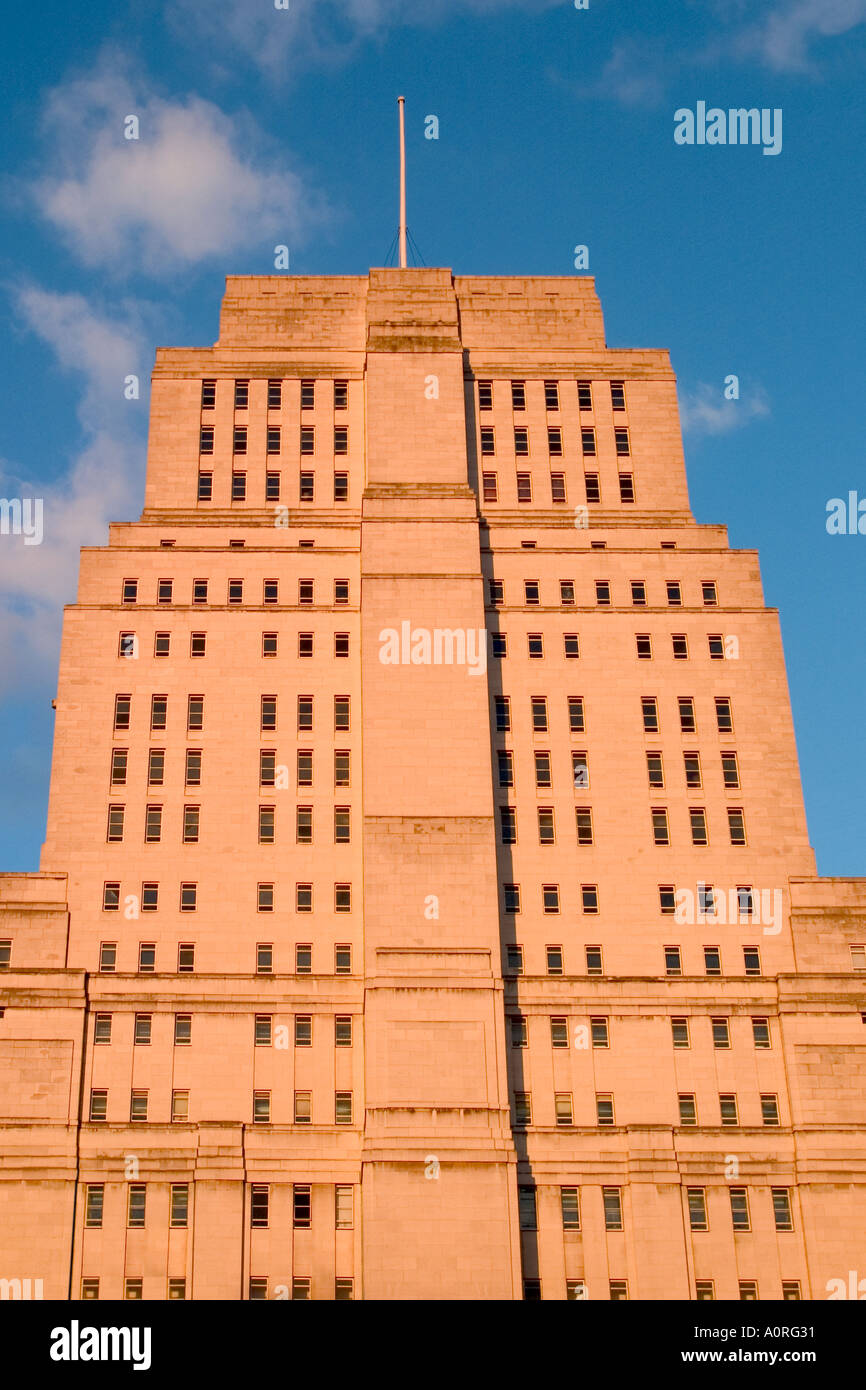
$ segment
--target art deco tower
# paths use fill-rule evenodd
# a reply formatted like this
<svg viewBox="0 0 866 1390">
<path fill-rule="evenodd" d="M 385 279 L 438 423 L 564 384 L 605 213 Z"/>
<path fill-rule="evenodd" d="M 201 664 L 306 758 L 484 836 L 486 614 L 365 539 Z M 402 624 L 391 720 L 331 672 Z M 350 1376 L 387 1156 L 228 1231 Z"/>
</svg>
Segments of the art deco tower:
<svg viewBox="0 0 866 1390">
<path fill-rule="evenodd" d="M 689 511 L 673 374 L 664 351 L 608 349 L 592 279 L 455 277 L 446 269 L 375 269 L 366 277 L 229 277 L 216 346 L 158 351 L 153 383 L 145 508 L 139 522 L 112 525 L 109 546 L 83 551 L 78 602 L 66 610 L 47 834 L 40 873 L 0 878 L 0 1277 L 44 1279 L 45 1297 L 475 1299 L 827 1297 L 827 1282 L 860 1267 L 866 1212 L 866 891 L 859 880 L 818 880 L 806 825 L 777 615 L 764 604 L 756 554 L 729 550 L 723 526 L 697 524 Z"/>
</svg>

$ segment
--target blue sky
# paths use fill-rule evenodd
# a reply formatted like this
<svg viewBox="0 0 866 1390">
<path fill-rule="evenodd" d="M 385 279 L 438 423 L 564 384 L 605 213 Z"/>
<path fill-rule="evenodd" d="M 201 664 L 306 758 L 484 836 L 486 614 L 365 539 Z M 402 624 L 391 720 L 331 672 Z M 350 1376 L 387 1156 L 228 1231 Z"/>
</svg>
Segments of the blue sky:
<svg viewBox="0 0 866 1390">
<path fill-rule="evenodd" d="M 863 603 L 866 536 L 826 534 L 827 500 L 866 490 L 863 437 L 866 201 L 864 197 L 866 0 L 593 0 L 579 11 L 572 0 L 289 0 L 285 10 L 268 0 L 89 0 L 85 7 L 47 0 L 9 12 L 0 60 L 5 97 L 0 295 L 8 354 L 0 382 L 0 496 L 45 498 L 43 545 L 0 535 L 0 869 L 35 869 L 44 832 L 61 609 L 74 598 L 79 545 L 105 543 L 108 521 L 136 518 L 142 502 L 149 374 L 156 345 L 213 343 L 225 273 L 272 273 L 274 244 L 288 243 L 296 273 L 362 273 L 384 262 L 396 229 L 395 96 L 406 94 L 410 230 L 425 261 L 466 273 L 573 274 L 573 246 L 587 244 L 612 346 L 668 347 L 679 381 L 692 506 L 698 521 L 727 523 L 733 546 L 759 549 L 767 603 L 780 609 L 811 838 L 822 874 L 866 874 Z M 697 105 L 782 109 L 783 151 L 766 157 L 760 147 L 675 145 L 674 111 Z M 722 383 L 731 372 L 740 378 L 740 400 L 725 404 Z M 123 399 L 126 374 L 141 376 L 141 400 Z M 141 139 L 123 140 L 126 115 L 139 116 Z M 439 140 L 424 139 L 426 115 L 439 116 Z"/>
</svg>

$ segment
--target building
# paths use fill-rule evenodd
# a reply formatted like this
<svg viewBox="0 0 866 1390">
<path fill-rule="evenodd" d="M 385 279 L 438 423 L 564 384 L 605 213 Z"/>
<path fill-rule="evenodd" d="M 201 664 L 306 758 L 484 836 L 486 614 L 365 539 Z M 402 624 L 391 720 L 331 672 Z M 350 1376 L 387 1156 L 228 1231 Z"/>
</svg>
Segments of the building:
<svg viewBox="0 0 866 1390">
<path fill-rule="evenodd" d="M 215 347 L 159 350 L 154 373 L 145 507 L 140 522 L 112 525 L 108 547 L 83 550 L 78 601 L 65 612 L 47 834 L 40 872 L 0 879 L 0 1276 L 39 1280 L 49 1298 L 577 1299 L 820 1298 L 866 1264 L 866 893 L 862 880 L 818 879 L 809 845 L 777 614 L 764 605 L 756 554 L 729 550 L 723 526 L 695 524 L 689 508 L 673 374 L 665 351 L 608 349 L 592 279 L 455 277 L 446 269 L 372 269 L 368 277 L 229 277 Z"/>
</svg>

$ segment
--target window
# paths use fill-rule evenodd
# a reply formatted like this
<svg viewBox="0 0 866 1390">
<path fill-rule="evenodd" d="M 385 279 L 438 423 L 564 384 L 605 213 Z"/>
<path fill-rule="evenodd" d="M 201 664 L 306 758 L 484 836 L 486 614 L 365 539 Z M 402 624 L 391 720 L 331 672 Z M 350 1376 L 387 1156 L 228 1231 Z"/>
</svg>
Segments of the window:
<svg viewBox="0 0 866 1390">
<path fill-rule="evenodd" d="M 738 1111 L 738 1107 L 736 1095 L 729 1093 L 719 1094 L 720 1117 L 722 1126 L 737 1126 L 739 1122 Z"/>
<path fill-rule="evenodd" d="M 351 911 L 351 885 L 344 883 L 337 883 L 335 886 L 335 895 L 334 908 L 335 912 L 347 912 Z"/>
<path fill-rule="evenodd" d="M 780 1122 L 778 1100 L 776 1094 L 762 1094 L 760 1098 L 761 1103 L 762 1125 L 770 1127 L 779 1126 Z"/>
<path fill-rule="evenodd" d="M 191 973 L 194 971 L 195 947 L 193 943 L 180 943 L 178 946 L 178 960 L 177 969 L 179 973 Z"/>
<path fill-rule="evenodd" d="M 539 585 L 537 580 L 524 580 L 524 586 L 525 602 L 527 606 L 533 606 L 538 605 L 540 601 L 539 594 Z"/>
<path fill-rule="evenodd" d="M 554 884 L 542 885 L 542 898 L 543 910 L 545 914 L 558 914 L 560 910 L 560 903 L 559 886 Z"/>
<path fill-rule="evenodd" d="M 751 1230 L 750 1221 L 748 1199 L 746 1188 L 730 1188 L 730 1197 L 733 1231 L 747 1231 Z"/>
<path fill-rule="evenodd" d="M 532 1231 L 537 1230 L 537 1189 L 533 1186 L 518 1186 L 519 1224 L 521 1230 Z"/>
<path fill-rule="evenodd" d="M 548 945 L 546 948 L 546 958 L 547 974 L 551 976 L 563 975 L 564 964 L 562 947 L 559 945 Z"/>
<path fill-rule="evenodd" d="M 129 1185 L 127 1203 L 127 1227 L 140 1228 L 146 1225 L 146 1184 L 135 1183 Z"/>
<path fill-rule="evenodd" d="M 270 1046 L 272 1039 L 272 1018 L 270 1015 L 256 1014 L 254 1020 L 254 1046 Z"/>
<path fill-rule="evenodd" d="M 609 1023 L 607 1017 L 592 1017 L 590 1021 L 592 1048 L 597 1049 L 605 1049 L 609 1048 Z"/>
<path fill-rule="evenodd" d="M 564 654 L 567 659 L 576 659 L 580 657 L 579 644 L 579 638 L 578 634 L 564 634 Z"/>
<path fill-rule="evenodd" d="M 200 444 L 199 449 L 200 455 L 212 455 L 214 451 L 214 428 L 210 426 L 200 428 Z M 203 477 L 210 479 L 212 475 L 199 473 L 199 480 L 200 485 L 199 492 L 200 500 L 209 500 L 201 498 L 201 482 Z"/>
<path fill-rule="evenodd" d="M 529 658 L 534 659 L 543 658 L 544 653 L 543 646 L 543 639 L 542 634 L 535 633 L 527 635 L 528 653 Z"/>
<path fill-rule="evenodd" d="M 715 1017 L 711 1019 L 713 1046 L 717 1049 L 729 1049 L 731 1045 L 730 1036 L 729 1021 L 727 1017 Z"/>
<path fill-rule="evenodd" d="M 672 1041 L 674 1049 L 690 1049 L 689 1019 L 685 1017 L 675 1017 L 671 1019 L 672 1031 Z"/>
<path fill-rule="evenodd" d="M 577 841 L 579 846 L 588 846 L 593 844 L 594 838 L 593 834 L 592 811 L 590 807 L 575 807 Z"/>
<path fill-rule="evenodd" d="M 570 1230 L 580 1230 L 580 1222 L 579 1192 L 577 1187 L 561 1187 L 560 1192 L 562 1221 L 563 1229 Z"/>
<path fill-rule="evenodd" d="M 130 726 L 131 696 L 127 695 L 115 695 L 114 726 L 115 731 L 128 730 Z"/>
<path fill-rule="evenodd" d="M 112 883 L 105 883 L 103 889 L 103 911 L 116 911 L 119 909 L 120 893 L 120 883 L 116 882 Z"/>
<path fill-rule="evenodd" d="M 351 1092 L 336 1092 L 335 1097 L 335 1124 L 352 1124 L 353 1120 L 353 1100 Z"/>
<path fill-rule="evenodd" d="M 555 833 L 554 812 L 552 808 L 540 808 L 538 810 L 538 822 L 539 844 L 544 845 L 555 844 Z"/>
<path fill-rule="evenodd" d="M 548 732 L 547 702 L 546 697 L 540 696 L 531 697 L 531 706 L 532 724 L 533 732 L 537 733 L 542 732 Z"/>
<path fill-rule="evenodd" d="M 188 1226 L 189 1203 L 189 1185 L 172 1183 L 170 1193 L 170 1226 L 174 1228 L 184 1228 Z"/>
<path fill-rule="evenodd" d="M 313 842 L 312 807 L 300 806 L 296 808 L 296 839 L 298 843 L 308 844 Z"/>
<path fill-rule="evenodd" d="M 165 730 L 167 722 L 167 696 L 163 695 L 153 695 L 151 701 L 151 718 L 150 725 L 152 731 Z"/>
<path fill-rule="evenodd" d="M 148 1090 L 134 1090 L 131 1092 L 130 1107 L 130 1122 L 146 1122 L 148 1115 Z"/>
<path fill-rule="evenodd" d="M 516 813 L 514 807 L 499 807 L 500 819 L 500 831 L 501 843 L 506 844 L 512 844 L 516 843 Z"/>
<path fill-rule="evenodd" d="M 765 1050 L 771 1048 L 771 1038 L 769 1024 L 769 1020 L 765 1018 L 752 1017 L 753 1042 L 756 1049 Z"/>
<path fill-rule="evenodd" d="M 690 1230 L 695 1231 L 708 1231 L 705 1188 L 687 1188 L 687 1195 Z"/>
<path fill-rule="evenodd" d="M 581 886 L 581 900 L 583 913 L 592 915 L 598 913 L 599 907 L 598 889 L 597 885 L 585 884 Z"/>
<path fill-rule="evenodd" d="M 270 1123 L 270 1091 L 253 1091 L 253 1123 Z"/>
<path fill-rule="evenodd" d="M 351 1016 L 337 1016 L 335 1019 L 335 1046 L 340 1047 L 352 1047 L 352 1020 Z"/>
<path fill-rule="evenodd" d="M 81 1299 L 85 1301 L 98 1300 L 99 1296 L 99 1278 L 83 1278 L 81 1282 Z"/>
<path fill-rule="evenodd" d="M 614 1112 L 613 1097 L 608 1094 L 596 1094 L 596 1112 L 598 1125 L 603 1126 L 612 1126 L 614 1123 Z"/>
<path fill-rule="evenodd" d="M 619 1231 L 623 1229 L 621 1193 L 621 1189 L 617 1187 L 602 1187 L 605 1230 Z"/>
<path fill-rule="evenodd" d="M 702 584 L 702 599 L 704 606 L 716 606 L 718 602 L 716 583 L 713 581 L 704 581 Z"/>
<path fill-rule="evenodd" d="M 555 1093 L 555 1120 L 557 1127 L 568 1127 L 573 1125 L 573 1107 L 571 1094 L 567 1093 Z"/>
<path fill-rule="evenodd" d="M 123 805 L 110 805 L 108 809 L 107 834 L 107 838 L 108 842 L 116 842 L 123 840 L 124 818 L 124 813 L 125 809 Z"/>
<path fill-rule="evenodd" d="M 138 969 L 139 973 L 151 973 L 155 971 L 155 944 L 144 942 L 139 944 L 138 965 Z"/>
<path fill-rule="evenodd" d="M 567 502 L 567 496 L 565 474 L 558 472 L 553 472 L 550 474 L 551 496 L 551 501 L 555 504 Z"/>
<path fill-rule="evenodd" d="M 136 1014 L 134 1020 L 134 1045 L 150 1045 L 152 1034 L 152 1016 L 149 1014 Z"/>
<path fill-rule="evenodd" d="M 312 911 L 312 885 L 308 883 L 298 883 L 296 886 L 296 911 L 300 913 L 307 913 Z"/>
<path fill-rule="evenodd" d="M 513 380 L 511 383 L 511 389 L 512 409 L 516 411 L 522 411 L 526 408 L 525 391 L 525 382 Z M 492 405 L 492 383 L 485 383 L 483 384 L 489 386 L 491 391 L 490 400 L 490 404 L 486 407 L 482 406 L 482 408 L 488 408 Z"/>
<path fill-rule="evenodd" d="M 353 1187 L 349 1185 L 335 1185 L 335 1229 L 352 1229 L 354 1224 L 354 1214 Z"/>
<path fill-rule="evenodd" d="M 199 472 L 198 477 L 198 487 L 197 496 L 199 501 L 208 501 L 212 500 L 213 490 L 213 476 L 211 472 Z M 202 452 L 213 452 L 212 448 L 208 450 L 202 449 Z"/>
<path fill-rule="evenodd" d="M 197 843 L 199 839 L 200 827 L 200 807 L 195 805 L 185 805 L 184 809 L 183 830 L 183 843 Z"/>
<path fill-rule="evenodd" d="M 530 1126 L 532 1122 L 531 1113 L 531 1095 L 527 1092 L 516 1092 L 514 1098 L 514 1126 L 522 1128 Z"/>
<path fill-rule="evenodd" d="M 585 484 L 586 500 L 588 504 L 595 503 L 600 503 L 600 490 L 599 477 L 597 473 L 584 473 Z"/>
<path fill-rule="evenodd" d="M 484 502 L 498 502 L 498 478 L 495 472 L 485 471 L 482 475 L 482 494 Z"/>
<path fill-rule="evenodd" d="M 585 953 L 586 971 L 587 975 L 603 975 L 602 952 L 602 948 L 598 945 L 589 945 L 585 947 Z"/>
<path fill-rule="evenodd" d="M 633 474 L 620 472 L 618 476 L 620 499 L 621 503 L 633 504 L 635 501 L 634 479 Z"/>
<path fill-rule="evenodd" d="M 655 697 L 642 697 L 641 704 L 644 732 L 659 733 L 659 726 L 657 702 Z"/>
<path fill-rule="evenodd" d="M 294 1091 L 294 1109 L 293 1111 L 295 1124 L 310 1124 L 312 1118 L 311 1109 L 312 1105 L 311 1092 L 307 1091 Z"/>
<path fill-rule="evenodd" d="M 511 730 L 510 709 L 510 699 L 506 696 L 495 696 L 495 719 L 497 732 L 507 732 Z"/>
<path fill-rule="evenodd" d="M 581 427 L 581 436 L 582 452 L 584 457 L 596 457 L 596 449 L 595 430 L 591 427 Z"/>
<path fill-rule="evenodd" d="M 790 1231 L 794 1230 L 790 1194 L 789 1188 L 772 1188 L 772 1197 L 775 1226 L 776 1231 Z"/>
<path fill-rule="evenodd" d="M 312 973 L 312 948 L 311 944 L 306 943 L 296 944 L 295 953 L 295 973 L 299 974 L 303 973 L 305 974 Z"/>
<path fill-rule="evenodd" d="M 544 387 L 545 407 L 547 411 L 559 411 L 559 389 L 557 381 L 545 380 Z"/>
<path fill-rule="evenodd" d="M 639 659 L 651 659 L 652 655 L 652 646 L 650 634 L 636 634 L 636 654 Z"/>
<path fill-rule="evenodd" d="M 730 699 L 726 697 L 718 697 L 715 701 L 717 728 L 719 733 L 732 733 L 733 729 L 732 708 Z"/>
<path fill-rule="evenodd" d="M 736 790 L 740 788 L 740 782 L 737 753 L 733 751 L 721 753 L 721 760 L 724 788 Z"/>
<path fill-rule="evenodd" d="M 626 457 L 630 455 L 630 449 L 629 430 L 626 428 L 616 428 L 614 432 L 615 440 L 616 453 L 618 457 Z"/>
<path fill-rule="evenodd" d="M 683 660 L 688 658 L 688 642 L 685 634 L 672 634 L 672 652 L 674 659 Z"/>
<path fill-rule="evenodd" d="M 744 846 L 746 842 L 744 815 L 742 808 L 728 807 L 727 812 L 730 840 L 732 846 Z"/>
<path fill-rule="evenodd" d="M 113 974 L 115 969 L 117 969 L 117 941 L 104 941 L 100 943 L 99 954 L 99 968 L 103 974 Z"/>
<path fill-rule="evenodd" d="M 696 1292 L 696 1301 L 714 1301 L 715 1297 L 714 1281 L 710 1280 L 696 1280 L 695 1288 Z"/>
<path fill-rule="evenodd" d="M 782 1281 L 782 1295 L 783 1301 L 799 1301 L 801 1298 L 801 1288 L 799 1280 Z"/>
<path fill-rule="evenodd" d="M 478 380 L 478 402 L 480 410 L 488 410 L 492 409 L 493 403 L 493 386 L 492 381 L 486 380 Z"/>
<path fill-rule="evenodd" d="M 191 1044 L 192 1016 L 188 1014 L 176 1014 L 174 1020 L 174 1045 L 179 1046 Z"/>
<path fill-rule="evenodd" d="M 495 435 L 493 427 L 482 427 L 480 430 L 481 452 L 482 456 L 493 456 L 495 453 Z"/>
<path fill-rule="evenodd" d="M 506 913 L 520 913 L 520 890 L 519 885 L 513 884 L 504 884 L 504 909 Z"/>
<path fill-rule="evenodd" d="M 567 1019 L 560 1017 L 551 1017 L 550 1021 L 551 1037 L 551 1046 L 554 1048 L 568 1048 L 569 1044 L 568 1035 Z"/>
<path fill-rule="evenodd" d="M 527 456 L 529 452 L 528 432 L 526 428 L 521 427 L 514 429 L 514 448 L 516 456 Z M 529 477 L 526 475 L 518 475 L 518 481 L 521 476 Z M 518 492 L 518 500 L 525 500 L 520 498 Z"/>
<path fill-rule="evenodd" d="M 348 731 L 350 727 L 350 696 L 334 696 L 334 725 L 335 731 Z M 310 697 L 310 723 L 308 727 L 312 728 L 312 697 Z"/>
<path fill-rule="evenodd" d="M 203 730 L 204 695 L 191 695 L 188 697 L 187 728 L 188 732 Z"/>
<path fill-rule="evenodd" d="M 106 1013 L 95 1014 L 94 1023 L 93 1040 L 94 1044 L 110 1044 L 111 1038 L 112 1016 Z M 0 943 L 0 950 L 4 946 L 10 943 Z"/>
<path fill-rule="evenodd" d="M 512 1048 L 526 1048 L 528 1044 L 527 1022 L 525 1018 L 521 1016 L 512 1016 L 510 1019 L 510 1039 Z"/>
<path fill-rule="evenodd" d="M 748 945 L 743 947 L 744 959 L 744 970 L 746 975 L 752 975 L 761 976 L 761 971 L 760 953 L 758 947 L 753 945 Z"/>
<path fill-rule="evenodd" d="M 301 502 L 314 500 L 314 490 L 315 480 L 314 473 L 302 470 L 299 474 L 299 499 Z M 306 450 L 302 447 L 301 452 L 313 452 L 311 448 Z M 308 435 L 312 435 L 312 431 L 307 431 Z M 302 436 L 306 432 L 302 431 Z"/>
<path fill-rule="evenodd" d="M 349 634 L 345 633 L 335 633 L 335 644 L 334 655 L 338 658 L 347 658 L 349 655 Z"/>
<path fill-rule="evenodd" d="M 610 385 L 612 409 L 615 411 L 625 411 L 625 405 L 624 383 L 620 381 L 611 381 Z"/>
<path fill-rule="evenodd" d="M 547 432 L 548 436 L 548 452 L 551 457 L 561 457 L 563 452 L 562 433 L 561 428 L 557 427 L 549 427 Z"/>
<path fill-rule="evenodd" d="M 651 820 L 654 845 L 665 846 L 670 844 L 669 826 L 667 808 L 657 807 L 651 809 Z"/>
<path fill-rule="evenodd" d="M 704 960 L 705 974 L 709 976 L 716 976 L 721 974 L 721 962 L 720 951 L 717 946 L 704 946 L 703 950 Z"/>
<path fill-rule="evenodd" d="M 697 1125 L 697 1117 L 695 1097 L 693 1093 L 683 1093 L 678 1096 L 678 1104 L 679 1122 L 680 1126 L 689 1127 L 693 1127 Z"/>
<path fill-rule="evenodd" d="M 251 1226 L 255 1228 L 266 1228 L 269 1223 L 269 1184 L 252 1184 L 250 1191 L 250 1204 Z"/>
<path fill-rule="evenodd" d="M 699 807 L 692 807 L 689 811 L 692 841 L 693 845 L 707 845 L 708 837 L 705 808 Z"/>
<path fill-rule="evenodd" d="M 575 733 L 581 733 L 585 732 L 584 704 L 582 697 L 572 697 L 568 697 L 568 708 L 570 732 Z"/>
<path fill-rule="evenodd" d="M 850 945 L 851 967 L 853 972 L 860 973 L 866 971 L 866 945 L 858 944 Z"/>
<path fill-rule="evenodd" d="M 668 976 L 678 976 L 682 974 L 681 951 L 679 945 L 669 945 L 664 947 L 665 974 Z"/>
<path fill-rule="evenodd" d="M 340 975 L 350 975 L 352 972 L 352 954 L 351 945 L 347 944 L 339 944 L 335 946 L 335 974 Z"/>
</svg>

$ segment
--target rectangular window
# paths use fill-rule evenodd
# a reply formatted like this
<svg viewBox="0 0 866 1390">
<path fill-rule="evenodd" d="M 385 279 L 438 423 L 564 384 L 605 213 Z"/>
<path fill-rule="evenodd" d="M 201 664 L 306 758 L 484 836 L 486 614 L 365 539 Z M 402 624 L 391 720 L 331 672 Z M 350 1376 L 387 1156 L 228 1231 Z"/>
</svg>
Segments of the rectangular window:
<svg viewBox="0 0 866 1390">
<path fill-rule="evenodd" d="M 533 1186 L 518 1186 L 519 1210 L 519 1225 L 521 1230 L 530 1231 L 537 1231 L 537 1189 Z"/>
<path fill-rule="evenodd" d="M 338 456 L 348 454 L 348 430 L 344 427 L 335 427 L 334 432 L 334 454 Z"/>
<path fill-rule="evenodd" d="M 560 427 L 549 427 L 547 432 L 548 436 L 548 452 L 551 457 L 561 457 L 563 452 L 562 431 Z"/>
<path fill-rule="evenodd" d="M 178 973 L 194 973 L 195 947 L 193 943 L 179 943 L 178 948 L 178 962 L 177 967 Z"/>
<path fill-rule="evenodd" d="M 352 1020 L 351 1016 L 337 1016 L 335 1019 L 335 1047 L 351 1047 L 353 1042 L 352 1025 Z"/>
<path fill-rule="evenodd" d="M 571 1094 L 567 1093 L 556 1093 L 554 1098 L 555 1100 L 555 1120 L 557 1127 L 569 1127 L 573 1125 L 573 1107 Z"/>
<path fill-rule="evenodd" d="M 269 1223 L 269 1199 L 270 1189 L 268 1184 L 252 1184 L 250 1191 L 250 1204 L 251 1224 L 252 1228 L 267 1228 Z"/>
<path fill-rule="evenodd" d="M 772 1196 L 775 1226 L 776 1231 L 790 1231 L 794 1230 L 790 1193 L 789 1189 L 783 1188 L 772 1188 Z"/>
<path fill-rule="evenodd" d="M 308 501 L 312 502 L 314 498 L 315 475 L 311 472 L 302 470 L 299 474 L 299 499 L 301 502 Z M 312 435 L 312 430 L 308 432 Z"/>
<path fill-rule="evenodd" d="M 170 1226 L 174 1228 L 184 1228 L 188 1226 L 189 1204 L 189 1185 L 173 1183 L 171 1187 L 170 1198 Z"/>
<path fill-rule="evenodd" d="M 624 383 L 621 381 L 610 381 L 612 410 L 617 411 L 625 411 L 625 402 Z"/>
<path fill-rule="evenodd" d="M 762 1094 L 760 1098 L 761 1104 L 762 1124 L 765 1126 L 774 1127 L 779 1126 L 780 1122 L 778 1100 L 776 1094 Z"/>
<path fill-rule="evenodd" d="M 569 725 L 571 733 L 581 733 L 585 732 L 584 702 L 582 697 L 568 697 Z"/>
<path fill-rule="evenodd" d="M 525 385 L 525 381 L 511 380 L 512 409 L 516 411 L 522 411 L 526 408 Z"/>
<path fill-rule="evenodd" d="M 131 1093 L 129 1122 L 146 1122 L 148 1117 L 148 1090 L 133 1090 Z"/>
<path fill-rule="evenodd" d="M 741 1232 L 751 1230 L 747 1190 L 743 1188 L 730 1188 L 730 1198 L 733 1229 Z"/>
<path fill-rule="evenodd" d="M 173 1090 L 171 1097 L 171 1121 L 178 1123 L 186 1123 L 189 1119 L 189 1090 Z"/>
<path fill-rule="evenodd" d="M 771 1048 L 771 1038 L 769 1024 L 769 1020 L 765 1018 L 752 1017 L 753 1040 L 755 1048 L 763 1050 Z"/>
<path fill-rule="evenodd" d="M 680 722 L 681 732 L 686 733 L 696 733 L 696 720 L 694 708 L 694 700 L 690 697 L 680 697 L 678 700 L 678 707 Z"/>
<path fill-rule="evenodd" d="M 581 427 L 581 436 L 582 452 L 584 457 L 596 457 L 596 441 L 594 428 L 590 427 Z"/>
<path fill-rule="evenodd" d="M 204 697 L 201 695 L 189 695 L 188 700 L 187 723 L 187 730 L 190 732 L 203 730 L 203 722 Z"/>
<path fill-rule="evenodd" d="M 632 504 L 636 501 L 634 485 L 634 478 L 632 473 L 624 473 L 620 472 L 618 477 L 620 496 L 620 501 L 625 504 Z"/>
<path fill-rule="evenodd" d="M 174 1044 L 177 1046 L 191 1044 L 192 1016 L 188 1014 L 176 1014 L 174 1020 Z"/>
<path fill-rule="evenodd" d="M 641 702 L 643 725 L 644 731 L 650 733 L 659 733 L 659 725 L 657 701 L 655 697 L 642 697 Z"/>
<path fill-rule="evenodd" d="M 480 410 L 488 410 L 492 409 L 493 403 L 493 385 L 492 381 L 486 380 L 479 380 L 477 384 L 478 386 L 478 402 Z"/>
<path fill-rule="evenodd" d="M 602 947 L 598 945 L 589 945 L 585 946 L 586 975 L 603 975 Z"/>
<path fill-rule="evenodd" d="M 592 473 L 588 472 L 584 474 L 586 499 L 588 504 L 597 504 L 601 501 L 599 477 L 598 473 Z"/>
<path fill-rule="evenodd" d="M 548 945 L 546 948 L 546 954 L 547 974 L 550 976 L 558 976 L 563 974 L 564 966 L 562 946 L 558 945 Z"/>
<path fill-rule="evenodd" d="M 353 1124 L 353 1098 L 351 1092 L 335 1092 L 335 1124 Z"/>
<path fill-rule="evenodd" d="M 669 976 L 680 976 L 682 973 L 681 953 L 679 945 L 666 945 L 664 949 L 665 975 Z"/>
<path fill-rule="evenodd" d="M 270 1123 L 270 1091 L 253 1091 L 253 1123 Z"/>
<path fill-rule="evenodd" d="M 733 846 L 744 846 L 746 842 L 746 834 L 743 808 L 733 807 L 727 807 L 727 813 L 730 841 Z"/>
<path fill-rule="evenodd" d="M 199 449 L 200 455 L 212 455 L 214 451 L 214 428 L 211 426 L 200 428 L 200 442 Z M 200 484 L 203 477 L 211 478 L 212 474 L 201 474 L 200 472 L 199 477 Z M 199 495 L 201 500 L 201 488 L 200 486 Z"/>
<path fill-rule="evenodd" d="M 688 1049 L 690 1045 L 689 1022 L 688 1018 L 684 1017 L 675 1017 L 671 1019 L 672 1031 L 672 1040 L 674 1049 Z"/>
<path fill-rule="evenodd" d="M 335 1185 L 335 1229 L 352 1229 L 354 1225 L 354 1188 L 350 1185 Z"/>
<path fill-rule="evenodd" d="M 295 945 L 295 973 L 300 974 L 307 974 L 312 973 L 312 945 L 305 943 Z"/>
<path fill-rule="evenodd" d="M 651 819 L 654 845 L 665 846 L 670 844 L 670 839 L 667 808 L 658 807 L 651 810 Z"/>
<path fill-rule="evenodd" d="M 129 1185 L 127 1208 L 127 1226 L 133 1228 L 143 1228 L 146 1223 L 146 1184 L 135 1183 Z"/>
<path fill-rule="evenodd" d="M 616 453 L 618 457 L 626 457 L 630 455 L 630 449 L 629 430 L 626 428 L 616 428 L 614 432 L 615 438 Z"/>
<path fill-rule="evenodd" d="M 605 1229 L 611 1231 L 619 1231 L 623 1229 L 621 1193 L 621 1189 L 616 1187 L 602 1187 Z"/>
<path fill-rule="evenodd" d="M 688 1093 L 678 1095 L 679 1125 L 685 1127 L 693 1127 L 697 1125 L 696 1103 L 694 1094 Z"/>
</svg>

